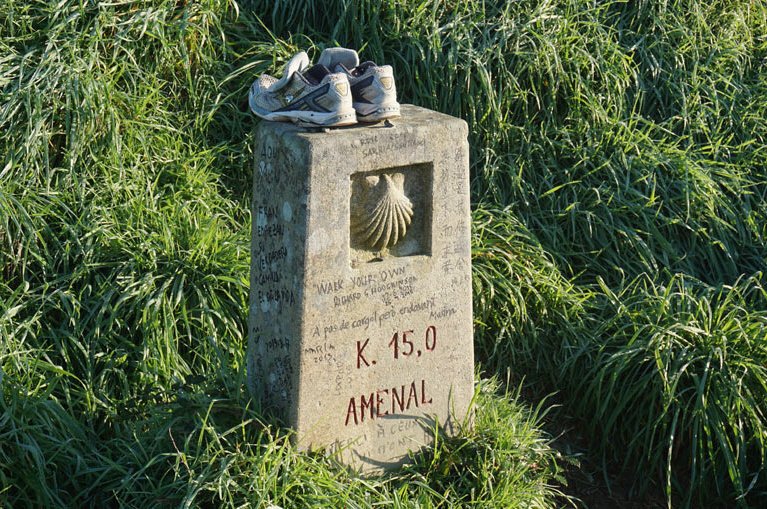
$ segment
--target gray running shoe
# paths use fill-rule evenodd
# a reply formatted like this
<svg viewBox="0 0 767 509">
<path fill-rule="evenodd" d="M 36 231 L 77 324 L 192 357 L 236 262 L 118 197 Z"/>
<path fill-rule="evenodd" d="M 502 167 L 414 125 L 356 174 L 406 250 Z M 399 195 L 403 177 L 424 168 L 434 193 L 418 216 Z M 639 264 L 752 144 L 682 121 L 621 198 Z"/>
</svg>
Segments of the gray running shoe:
<svg viewBox="0 0 767 509">
<path fill-rule="evenodd" d="M 249 92 L 249 105 L 253 113 L 266 120 L 283 121 L 290 121 L 301 124 L 328 126 L 339 126 L 355 124 L 357 120 L 350 91 L 350 84 L 345 73 L 331 73 L 325 66 L 317 65 L 309 68 L 309 58 L 305 52 L 299 52 L 287 64 L 280 80 L 263 73 L 252 85 Z"/>
<path fill-rule="evenodd" d="M 373 62 L 365 62 L 360 65 L 357 52 L 351 49 L 337 47 L 325 49 L 321 55 L 317 65 L 322 65 L 333 72 L 344 73 L 350 82 L 353 100 L 353 106 L 356 111 L 358 122 L 375 122 L 386 119 L 400 116 L 400 106 L 397 99 L 392 67 L 388 65 L 378 66 Z"/>
</svg>

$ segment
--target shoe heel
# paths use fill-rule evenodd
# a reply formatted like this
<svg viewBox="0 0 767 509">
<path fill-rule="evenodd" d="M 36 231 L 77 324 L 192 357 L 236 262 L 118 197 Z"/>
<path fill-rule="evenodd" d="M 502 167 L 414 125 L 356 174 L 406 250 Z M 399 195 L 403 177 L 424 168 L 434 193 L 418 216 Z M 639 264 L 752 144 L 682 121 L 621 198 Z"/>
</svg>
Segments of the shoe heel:
<svg viewBox="0 0 767 509">
<path fill-rule="evenodd" d="M 399 117 L 400 115 L 400 107 L 398 103 L 397 105 L 382 106 L 372 111 L 367 115 L 357 112 L 357 120 L 362 123 L 375 123 L 384 120 Z"/>
</svg>

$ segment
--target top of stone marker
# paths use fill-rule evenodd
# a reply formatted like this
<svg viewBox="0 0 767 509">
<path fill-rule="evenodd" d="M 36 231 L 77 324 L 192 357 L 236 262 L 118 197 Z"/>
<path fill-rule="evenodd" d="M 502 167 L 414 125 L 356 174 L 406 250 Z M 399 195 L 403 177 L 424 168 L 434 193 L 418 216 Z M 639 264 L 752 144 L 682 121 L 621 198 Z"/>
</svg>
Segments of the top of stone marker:
<svg viewBox="0 0 767 509">
<path fill-rule="evenodd" d="M 465 136 L 468 132 L 467 123 L 462 119 L 410 104 L 401 104 L 401 117 L 389 120 L 389 123 L 383 122 L 372 124 L 360 123 L 350 126 L 325 128 L 319 127 L 305 127 L 290 123 L 273 121 L 262 121 L 259 125 L 259 129 L 265 128 L 286 133 L 293 133 L 314 140 L 328 135 L 337 136 L 357 136 L 361 131 L 368 132 L 401 128 L 414 128 L 432 126 L 436 123 L 448 124 L 461 123 Z"/>
</svg>

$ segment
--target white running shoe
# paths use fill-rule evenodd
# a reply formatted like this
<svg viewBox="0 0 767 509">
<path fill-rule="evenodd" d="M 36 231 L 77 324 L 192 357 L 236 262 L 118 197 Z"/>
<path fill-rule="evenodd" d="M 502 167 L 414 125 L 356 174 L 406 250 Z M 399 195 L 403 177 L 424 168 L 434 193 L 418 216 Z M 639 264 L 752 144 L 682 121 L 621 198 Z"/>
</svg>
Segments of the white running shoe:
<svg viewBox="0 0 767 509">
<path fill-rule="evenodd" d="M 360 64 L 356 50 L 338 47 L 325 49 L 322 53 L 318 63 L 333 72 L 345 74 L 350 83 L 352 92 L 353 106 L 357 114 L 357 120 L 361 122 L 376 122 L 386 119 L 400 116 L 400 106 L 397 100 L 392 67 L 388 65 L 380 66 L 370 61 Z"/>
<path fill-rule="evenodd" d="M 357 121 L 350 91 L 350 84 L 346 74 L 329 71 L 327 67 L 320 65 L 309 67 L 309 58 L 305 52 L 299 52 L 287 63 L 282 77 L 278 79 L 266 74 L 261 75 L 252 85 L 249 91 L 249 105 L 253 113 L 266 120 L 283 121 L 290 121 L 301 124 L 325 126 L 341 126 L 355 124 Z"/>
</svg>

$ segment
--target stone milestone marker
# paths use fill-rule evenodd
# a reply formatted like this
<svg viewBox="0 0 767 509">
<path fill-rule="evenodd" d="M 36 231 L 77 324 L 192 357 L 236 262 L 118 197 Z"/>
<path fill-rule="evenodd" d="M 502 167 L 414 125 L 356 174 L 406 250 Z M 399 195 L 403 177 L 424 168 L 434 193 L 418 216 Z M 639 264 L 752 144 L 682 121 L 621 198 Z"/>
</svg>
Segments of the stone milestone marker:
<svg viewBox="0 0 767 509">
<path fill-rule="evenodd" d="M 367 473 L 402 465 L 408 452 L 431 442 L 435 423 L 451 434 L 467 415 L 473 392 L 473 342 L 470 257 L 470 214 L 467 127 L 465 121 L 414 106 L 402 105 L 402 117 L 390 125 L 381 124 L 315 132 L 286 123 L 262 122 L 258 128 L 252 206 L 252 252 L 248 371 L 250 389 L 264 408 L 273 412 L 296 431 L 295 440 L 302 449 L 326 448 L 337 453 L 342 461 Z"/>
</svg>

